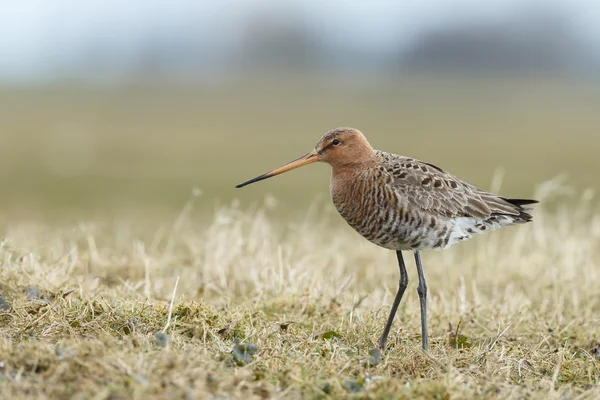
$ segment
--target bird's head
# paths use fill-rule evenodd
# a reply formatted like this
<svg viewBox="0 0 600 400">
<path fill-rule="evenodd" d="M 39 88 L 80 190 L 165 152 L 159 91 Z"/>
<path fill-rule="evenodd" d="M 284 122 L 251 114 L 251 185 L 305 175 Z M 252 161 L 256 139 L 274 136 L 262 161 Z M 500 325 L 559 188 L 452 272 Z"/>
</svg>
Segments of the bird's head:
<svg viewBox="0 0 600 400">
<path fill-rule="evenodd" d="M 367 161 L 373 155 L 373 149 L 365 137 L 359 130 L 352 128 L 336 128 L 325 133 L 318 142 L 313 150 L 299 158 L 271 171 L 237 185 L 236 189 L 258 181 L 316 162 L 325 162 L 329 164 L 334 168 L 339 168 L 350 167 Z"/>
</svg>

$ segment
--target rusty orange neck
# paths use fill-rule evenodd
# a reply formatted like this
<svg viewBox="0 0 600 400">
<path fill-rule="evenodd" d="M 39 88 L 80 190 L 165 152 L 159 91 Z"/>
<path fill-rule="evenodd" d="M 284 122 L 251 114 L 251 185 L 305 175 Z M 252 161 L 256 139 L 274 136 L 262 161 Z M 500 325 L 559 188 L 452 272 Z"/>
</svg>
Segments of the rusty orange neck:
<svg viewBox="0 0 600 400">
<path fill-rule="evenodd" d="M 342 162 L 330 162 L 332 169 L 331 181 L 330 186 L 332 192 L 341 190 L 345 187 L 351 186 L 351 183 L 360 175 L 367 170 L 377 165 L 375 158 L 375 154 L 372 149 L 368 157 L 362 157 L 354 160 L 347 158 Z"/>
</svg>

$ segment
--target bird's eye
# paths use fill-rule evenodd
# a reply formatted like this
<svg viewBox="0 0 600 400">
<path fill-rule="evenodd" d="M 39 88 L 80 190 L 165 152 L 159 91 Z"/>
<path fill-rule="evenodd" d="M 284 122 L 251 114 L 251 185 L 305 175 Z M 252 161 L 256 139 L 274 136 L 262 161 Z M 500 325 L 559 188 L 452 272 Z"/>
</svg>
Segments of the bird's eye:
<svg viewBox="0 0 600 400">
<path fill-rule="evenodd" d="M 333 145 L 336 146 L 340 145 L 341 143 L 338 139 L 334 139 L 332 142 Z"/>
</svg>

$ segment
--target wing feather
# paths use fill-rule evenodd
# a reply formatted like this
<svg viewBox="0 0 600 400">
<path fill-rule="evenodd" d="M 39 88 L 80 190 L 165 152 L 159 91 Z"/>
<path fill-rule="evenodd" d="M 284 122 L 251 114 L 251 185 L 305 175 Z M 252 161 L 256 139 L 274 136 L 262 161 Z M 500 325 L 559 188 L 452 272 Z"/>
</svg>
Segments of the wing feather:
<svg viewBox="0 0 600 400">
<path fill-rule="evenodd" d="M 493 215 L 507 215 L 519 218 L 524 209 L 517 199 L 513 203 L 508 199 L 493 194 L 477 188 L 444 171 L 439 167 L 411 158 L 382 152 L 378 152 L 381 160 L 381 169 L 388 174 L 387 184 L 403 198 L 411 206 L 422 211 L 447 219 L 462 217 L 470 217 L 482 220 L 487 220 Z"/>
</svg>

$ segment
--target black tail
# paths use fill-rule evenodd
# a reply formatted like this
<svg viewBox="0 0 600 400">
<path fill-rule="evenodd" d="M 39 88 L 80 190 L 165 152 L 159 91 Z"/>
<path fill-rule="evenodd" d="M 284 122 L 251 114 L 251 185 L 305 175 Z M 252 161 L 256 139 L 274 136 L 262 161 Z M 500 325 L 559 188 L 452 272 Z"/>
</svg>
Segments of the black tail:
<svg viewBox="0 0 600 400">
<path fill-rule="evenodd" d="M 522 222 L 527 222 L 532 220 L 533 216 L 524 211 L 532 210 L 532 207 L 523 207 L 526 205 L 540 203 L 536 200 L 528 199 L 514 199 L 502 198 L 507 202 L 516 206 L 519 213 L 519 218 L 522 219 Z"/>
<path fill-rule="evenodd" d="M 514 199 L 502 198 L 506 201 L 514 205 L 519 206 L 531 204 L 535 204 L 539 203 L 539 201 L 530 199 Z"/>
</svg>

